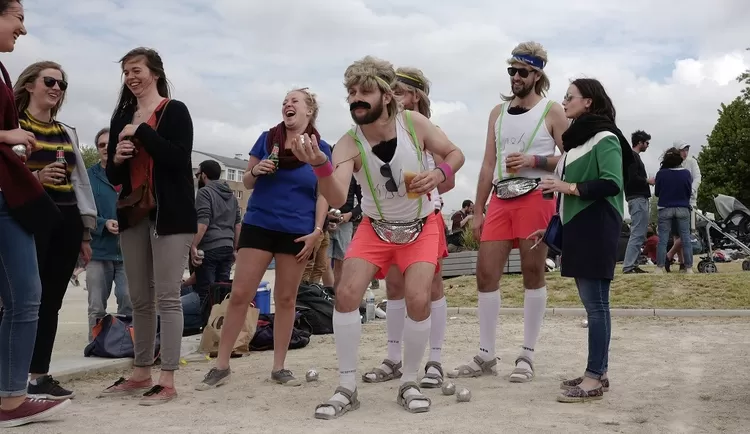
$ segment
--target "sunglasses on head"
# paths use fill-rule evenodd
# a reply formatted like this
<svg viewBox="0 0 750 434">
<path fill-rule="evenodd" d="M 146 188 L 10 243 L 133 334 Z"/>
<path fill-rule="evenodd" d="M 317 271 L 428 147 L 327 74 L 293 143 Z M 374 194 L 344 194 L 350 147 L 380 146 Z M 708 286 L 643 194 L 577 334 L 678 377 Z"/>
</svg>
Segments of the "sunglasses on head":
<svg viewBox="0 0 750 434">
<path fill-rule="evenodd" d="M 517 73 L 521 78 L 527 78 L 532 71 L 528 69 L 522 68 L 512 67 L 508 67 L 507 70 L 510 77 L 514 77 Z"/>
<path fill-rule="evenodd" d="M 53 77 L 46 76 L 42 78 L 45 85 L 46 86 L 50 88 L 53 88 L 56 83 L 57 83 L 60 89 L 60 90 L 64 91 L 68 88 L 68 84 L 67 82 L 63 80 L 59 80 Z"/>
<path fill-rule="evenodd" d="M 385 187 L 388 192 L 394 193 L 398 193 L 398 186 L 395 180 L 389 163 L 385 163 L 384 165 L 380 167 L 380 173 L 382 177 L 388 178 L 386 182 Z"/>
</svg>

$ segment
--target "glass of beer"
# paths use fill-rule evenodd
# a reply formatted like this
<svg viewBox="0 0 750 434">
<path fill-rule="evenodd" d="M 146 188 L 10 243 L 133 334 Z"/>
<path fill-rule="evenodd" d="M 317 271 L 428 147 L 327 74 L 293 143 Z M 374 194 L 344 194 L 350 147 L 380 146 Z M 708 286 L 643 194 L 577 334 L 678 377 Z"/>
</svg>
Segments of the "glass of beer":
<svg viewBox="0 0 750 434">
<path fill-rule="evenodd" d="M 403 173 L 403 177 L 407 193 L 407 199 L 418 199 L 421 195 L 417 193 L 410 192 L 410 186 L 413 179 L 417 176 L 417 172 L 405 171 Z"/>
</svg>

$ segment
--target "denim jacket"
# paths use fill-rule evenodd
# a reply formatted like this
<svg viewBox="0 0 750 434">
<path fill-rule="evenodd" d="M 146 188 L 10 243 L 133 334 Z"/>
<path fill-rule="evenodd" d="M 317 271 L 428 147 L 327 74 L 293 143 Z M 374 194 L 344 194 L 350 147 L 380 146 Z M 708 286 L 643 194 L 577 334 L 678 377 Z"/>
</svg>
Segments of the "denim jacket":
<svg viewBox="0 0 750 434">
<path fill-rule="evenodd" d="M 91 232 L 92 238 L 91 244 L 92 252 L 92 260 L 103 261 L 123 261 L 119 241 L 119 235 L 113 234 L 106 229 L 106 220 L 117 220 L 116 205 L 118 193 L 108 180 L 104 168 L 98 163 L 87 170 L 97 210 L 97 221 L 96 228 Z"/>
</svg>

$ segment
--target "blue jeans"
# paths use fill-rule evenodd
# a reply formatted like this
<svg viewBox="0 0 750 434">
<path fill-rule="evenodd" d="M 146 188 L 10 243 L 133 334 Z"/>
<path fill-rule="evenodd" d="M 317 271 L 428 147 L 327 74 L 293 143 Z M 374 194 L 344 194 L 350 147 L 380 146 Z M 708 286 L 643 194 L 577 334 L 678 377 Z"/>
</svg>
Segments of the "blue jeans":
<svg viewBox="0 0 750 434">
<path fill-rule="evenodd" d="M 595 279 L 575 278 L 580 298 L 587 312 L 588 326 L 588 358 L 585 376 L 595 379 L 599 379 L 608 372 L 608 361 L 611 333 L 611 323 L 609 297 L 611 281 L 606 279 Z"/>
<path fill-rule="evenodd" d="M 91 330 L 95 325 L 98 319 L 103 318 L 107 313 L 107 302 L 112 292 L 113 282 L 115 286 L 115 295 L 117 302 L 117 314 L 132 316 L 132 304 L 129 296 L 127 279 L 122 261 L 104 261 L 92 260 L 86 268 L 86 283 L 88 294 L 88 309 L 89 341 L 92 340 Z"/>
<path fill-rule="evenodd" d="M 36 337 L 42 289 L 39 273 L 35 243 L 32 235 L 26 232 L 10 214 L 2 192 L 0 192 L 0 295 L 4 310 L 0 324 L 0 397 L 18 397 L 26 395 L 28 376 Z"/>
<path fill-rule="evenodd" d="M 628 201 L 629 212 L 631 217 L 630 234 L 623 264 L 623 271 L 628 272 L 636 267 L 636 262 L 641 252 L 641 249 L 646 240 L 647 230 L 650 215 L 649 210 L 649 202 L 647 198 L 639 197 Z"/>
<path fill-rule="evenodd" d="M 184 325 L 184 329 L 189 330 L 196 330 L 203 327 L 202 306 L 201 300 L 198 294 L 193 291 L 191 287 L 186 287 L 181 292 L 181 300 L 183 311 Z"/>
<path fill-rule="evenodd" d="M 690 208 L 680 207 L 674 208 L 663 208 L 658 210 L 658 230 L 659 242 L 657 248 L 657 267 L 664 268 L 667 250 L 667 245 L 672 232 L 671 231 L 673 225 L 677 226 L 679 236 L 683 241 L 684 264 L 687 269 L 693 267 L 693 249 L 690 235 L 691 215 Z"/>
<path fill-rule="evenodd" d="M 195 269 L 196 283 L 194 290 L 199 296 L 202 304 L 208 294 L 209 286 L 216 282 L 230 282 L 231 268 L 234 262 L 234 247 L 226 246 L 208 250 L 204 252 L 204 258 L 201 265 Z"/>
</svg>

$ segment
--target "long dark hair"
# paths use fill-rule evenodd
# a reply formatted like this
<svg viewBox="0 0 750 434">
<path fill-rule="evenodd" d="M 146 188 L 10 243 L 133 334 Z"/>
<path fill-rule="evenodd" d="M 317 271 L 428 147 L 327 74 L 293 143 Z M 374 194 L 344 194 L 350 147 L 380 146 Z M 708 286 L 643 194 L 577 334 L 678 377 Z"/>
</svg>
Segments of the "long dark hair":
<svg viewBox="0 0 750 434">
<path fill-rule="evenodd" d="M 675 148 L 669 148 L 665 153 L 660 164 L 660 168 L 665 169 L 671 169 L 675 168 L 680 167 L 684 160 L 679 150 Z"/>
<path fill-rule="evenodd" d="M 570 83 L 577 88 L 583 98 L 591 99 L 592 103 L 588 110 L 589 113 L 605 116 L 614 123 L 616 116 L 616 111 L 611 100 L 603 86 L 598 80 L 590 78 L 579 78 Z"/>
<path fill-rule="evenodd" d="M 139 47 L 130 51 L 118 61 L 122 66 L 137 57 L 142 56 L 145 58 L 147 66 L 151 73 L 157 76 L 157 90 L 160 96 L 166 98 L 170 98 L 170 88 L 169 83 L 166 77 L 162 59 L 158 53 L 152 49 L 143 47 Z M 114 111 L 113 118 L 136 106 L 137 100 L 135 96 L 123 81 L 123 83 L 118 102 Z"/>
</svg>

